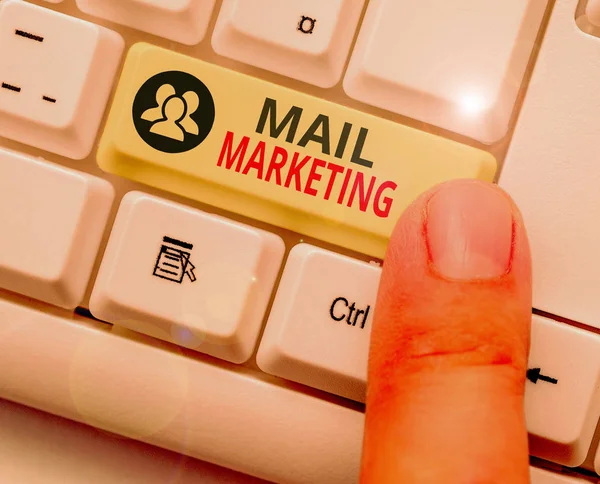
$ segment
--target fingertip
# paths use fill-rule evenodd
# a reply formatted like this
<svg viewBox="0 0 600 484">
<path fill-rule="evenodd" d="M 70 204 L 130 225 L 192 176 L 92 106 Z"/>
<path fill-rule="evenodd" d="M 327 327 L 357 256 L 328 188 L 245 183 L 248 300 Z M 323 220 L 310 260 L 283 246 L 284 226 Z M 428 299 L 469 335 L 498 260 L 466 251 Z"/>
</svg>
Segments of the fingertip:
<svg viewBox="0 0 600 484">
<path fill-rule="evenodd" d="M 410 251 L 410 262 L 420 263 L 431 262 L 438 266 L 440 275 L 453 279 L 482 279 L 501 276 L 510 271 L 515 261 L 529 268 L 530 262 L 529 245 L 522 215 L 512 198 L 498 185 L 479 180 L 459 179 L 439 184 L 421 195 L 406 209 L 398 221 L 392 234 L 385 259 L 387 266 L 394 266 L 399 260 L 406 262 L 406 250 Z M 466 268 L 464 256 L 472 256 L 488 248 L 489 260 L 474 260 L 481 267 Z M 454 272 L 466 269 L 464 274 Z"/>
</svg>

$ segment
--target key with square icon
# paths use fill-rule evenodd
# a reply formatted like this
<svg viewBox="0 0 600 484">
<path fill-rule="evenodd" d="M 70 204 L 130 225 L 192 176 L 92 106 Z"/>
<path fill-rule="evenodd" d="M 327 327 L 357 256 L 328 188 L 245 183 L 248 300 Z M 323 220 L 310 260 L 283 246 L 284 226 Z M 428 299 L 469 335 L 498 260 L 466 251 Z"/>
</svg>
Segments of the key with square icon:
<svg viewBox="0 0 600 484">
<path fill-rule="evenodd" d="M 213 35 L 212 44 L 216 52 L 240 61 L 322 87 L 332 87 L 340 80 L 357 24 L 363 8 L 364 0 L 306 0 L 299 2 L 272 0 L 224 0 Z"/>
</svg>

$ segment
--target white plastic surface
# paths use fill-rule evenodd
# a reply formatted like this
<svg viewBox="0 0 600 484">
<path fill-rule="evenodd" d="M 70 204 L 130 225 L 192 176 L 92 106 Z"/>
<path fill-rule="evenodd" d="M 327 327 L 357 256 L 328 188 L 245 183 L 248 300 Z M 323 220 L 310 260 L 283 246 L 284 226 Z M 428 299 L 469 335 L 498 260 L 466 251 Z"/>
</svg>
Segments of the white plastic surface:
<svg viewBox="0 0 600 484">
<path fill-rule="evenodd" d="M 18 153 L 0 149 L 0 287 L 67 308 L 75 308 L 82 301 L 105 227 L 114 196 L 113 188 L 107 181 Z"/>
<path fill-rule="evenodd" d="M 600 243 L 600 177 L 600 123 L 596 122 L 600 108 L 600 38 L 583 33 L 574 22 L 578 0 L 559 0 L 555 5 L 524 104 L 499 182 L 512 196 L 522 212 L 529 236 L 533 261 L 533 306 L 541 310 L 600 328 L 600 298 L 597 291 L 600 286 L 600 258 L 598 254 Z"/>
<path fill-rule="evenodd" d="M 90 300 L 90 311 L 99 319 L 237 363 L 245 362 L 253 352 L 284 251 L 283 241 L 276 235 L 138 192 L 131 192 L 123 198 Z"/>
<path fill-rule="evenodd" d="M 181 43 L 191 45 L 197 44 L 204 38 L 214 7 L 216 0 L 170 0 L 166 1 L 158 0 L 76 0 L 77 5 L 83 12 Z"/>
<path fill-rule="evenodd" d="M 224 0 L 213 35 L 212 43 L 216 53 L 259 67 L 322 87 L 333 87 L 340 79 L 363 7 L 365 0 L 306 0 L 300 1 L 262 0 Z"/>
<path fill-rule="evenodd" d="M 4 484 L 267 484 L 267 482 L 155 447 L 104 432 L 100 430 L 54 416 L 0 399 L 0 427 L 2 431 L 0 442 L 0 481 Z"/>
<path fill-rule="evenodd" d="M 543 469 L 531 467 L 530 470 L 531 484 L 589 484 L 590 481 L 570 476 L 562 475 L 555 472 L 550 471 Z"/>
<path fill-rule="evenodd" d="M 268 484 L 263 481 L 154 447 L 110 434 L 6 401 L 0 399 L 0 424 L 2 431 L 0 442 L 0 482 L 7 483 L 46 484 L 82 484 L 82 478 L 86 484 L 225 484 Z M 531 484 L 586 484 L 590 482 L 531 467 Z"/>
<path fill-rule="evenodd" d="M 534 315 L 532 321 L 532 334 L 529 361 L 529 377 L 526 383 L 525 408 L 527 426 L 530 436 L 530 454 L 572 467 L 582 464 L 588 452 L 600 414 L 600 336 L 571 326 Z"/>
<path fill-rule="evenodd" d="M 300 244 L 291 251 L 282 278 L 257 355 L 257 363 L 263 371 L 352 399 L 364 402 L 366 391 L 368 350 L 381 268 L 306 244 Z"/>
<path fill-rule="evenodd" d="M 290 389 L 282 388 L 258 379 L 252 373 L 223 368 L 145 343 L 133 340 L 57 316 L 23 307 L 0 299 L 0 397 L 37 408 L 111 432 L 155 445 L 275 482 L 294 484 L 352 484 L 358 481 L 364 419 L 362 413 Z"/>
<path fill-rule="evenodd" d="M 371 0 L 343 83 L 348 95 L 360 101 L 407 116 L 489 143 L 499 140 L 506 134 L 511 113 L 541 22 L 548 0 Z"/>
<path fill-rule="evenodd" d="M 74 159 L 84 159 L 91 151 L 114 80 L 125 42 L 117 33 L 90 23 L 19 0 L 5 0 L 0 3 L 0 136 L 5 137 Z"/>
</svg>

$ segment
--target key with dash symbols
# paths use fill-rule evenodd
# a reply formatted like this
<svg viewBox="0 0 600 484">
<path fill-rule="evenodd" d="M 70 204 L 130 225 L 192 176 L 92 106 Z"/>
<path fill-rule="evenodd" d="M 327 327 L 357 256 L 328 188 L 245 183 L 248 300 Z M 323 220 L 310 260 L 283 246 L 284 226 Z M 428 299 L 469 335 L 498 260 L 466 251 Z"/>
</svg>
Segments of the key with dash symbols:
<svg viewBox="0 0 600 484">
<path fill-rule="evenodd" d="M 8 138 L 68 157 L 78 159 L 86 157 L 91 151 L 116 73 L 124 44 L 119 34 L 99 26 L 19 0 L 5 0 L 0 3 L 0 136 Z"/>
</svg>

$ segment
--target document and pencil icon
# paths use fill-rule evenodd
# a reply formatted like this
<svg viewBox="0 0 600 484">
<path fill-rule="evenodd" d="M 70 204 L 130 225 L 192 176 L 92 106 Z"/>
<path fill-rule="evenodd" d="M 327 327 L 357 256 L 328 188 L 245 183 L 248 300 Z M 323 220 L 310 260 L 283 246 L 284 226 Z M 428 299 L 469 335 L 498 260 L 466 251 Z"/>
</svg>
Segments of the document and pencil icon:
<svg viewBox="0 0 600 484">
<path fill-rule="evenodd" d="M 186 275 L 191 282 L 196 282 L 196 277 L 194 273 L 195 266 L 190 260 L 193 245 L 189 243 L 166 236 L 165 235 L 157 258 L 153 273 L 154 276 L 181 284 Z"/>
</svg>

